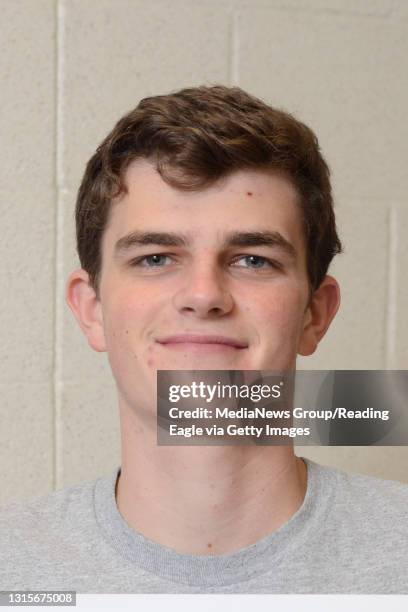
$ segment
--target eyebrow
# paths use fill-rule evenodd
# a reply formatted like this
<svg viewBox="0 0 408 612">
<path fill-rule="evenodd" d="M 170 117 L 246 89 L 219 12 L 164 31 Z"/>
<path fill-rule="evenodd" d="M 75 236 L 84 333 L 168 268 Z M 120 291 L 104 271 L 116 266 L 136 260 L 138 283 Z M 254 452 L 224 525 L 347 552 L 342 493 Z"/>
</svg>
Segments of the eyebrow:
<svg viewBox="0 0 408 612">
<path fill-rule="evenodd" d="M 159 245 L 167 247 L 188 247 L 191 243 L 187 235 L 176 233 L 148 231 L 143 232 L 139 231 L 133 231 L 128 234 L 120 238 L 116 243 L 114 249 L 115 257 L 125 253 L 134 247 L 152 245 Z M 230 247 L 268 246 L 278 248 L 286 252 L 291 258 L 296 259 L 296 250 L 292 244 L 287 240 L 277 231 L 257 231 L 239 232 L 235 231 L 226 233 L 224 239 L 224 246 Z"/>
</svg>

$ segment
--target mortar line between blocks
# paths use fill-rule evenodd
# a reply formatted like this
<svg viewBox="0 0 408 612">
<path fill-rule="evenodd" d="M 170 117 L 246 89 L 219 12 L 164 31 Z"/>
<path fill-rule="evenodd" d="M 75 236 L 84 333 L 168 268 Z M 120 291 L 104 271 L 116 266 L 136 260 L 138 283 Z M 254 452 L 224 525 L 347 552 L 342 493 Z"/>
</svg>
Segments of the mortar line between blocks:
<svg viewBox="0 0 408 612">
<path fill-rule="evenodd" d="M 388 284 L 385 327 L 386 339 L 386 344 L 385 367 L 388 369 L 392 368 L 395 363 L 396 337 L 397 301 L 397 265 L 398 243 L 398 226 L 397 211 L 394 205 L 391 205 L 389 211 L 389 220 L 388 239 L 389 243 L 388 250 Z"/>
<path fill-rule="evenodd" d="M 54 396 L 54 435 L 53 439 L 54 467 L 54 490 L 62 487 L 62 468 L 60 464 L 61 432 L 60 426 L 61 422 L 61 357 L 62 323 L 59 303 L 64 289 L 63 268 L 63 238 L 64 234 L 63 219 L 63 206 L 62 197 L 64 192 L 63 151 L 62 147 L 63 143 L 62 114 L 63 99 L 62 101 L 63 90 L 62 86 L 64 73 L 64 22 L 65 14 L 63 0 L 56 0 L 56 123 L 55 127 L 56 139 L 56 220 L 55 243 L 55 288 L 54 309 L 55 313 L 54 322 L 54 378 L 53 382 Z"/>
</svg>

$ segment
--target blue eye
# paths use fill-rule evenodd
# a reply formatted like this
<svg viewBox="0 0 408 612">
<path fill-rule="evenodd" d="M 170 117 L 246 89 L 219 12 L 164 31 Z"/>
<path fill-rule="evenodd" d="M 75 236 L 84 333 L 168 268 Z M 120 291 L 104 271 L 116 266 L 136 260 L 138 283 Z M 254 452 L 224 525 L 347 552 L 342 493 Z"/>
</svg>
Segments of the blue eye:
<svg viewBox="0 0 408 612">
<path fill-rule="evenodd" d="M 168 255 L 164 254 L 153 254 L 144 256 L 137 258 L 131 262 L 133 266 L 137 266 L 150 268 L 159 267 L 164 267 L 160 264 L 160 260 L 168 258 Z M 150 262 L 154 265 L 148 265 L 148 262 Z M 144 264 L 147 263 L 147 265 Z"/>
<path fill-rule="evenodd" d="M 246 255 L 244 256 L 238 257 L 236 261 L 242 260 L 249 260 L 256 264 L 248 266 L 249 268 L 258 269 L 271 268 L 269 267 L 275 268 L 279 267 L 279 263 L 269 259 L 261 256 L 255 255 Z M 259 262 L 261 265 L 255 265 Z M 263 264 L 267 264 L 266 266 Z"/>
</svg>

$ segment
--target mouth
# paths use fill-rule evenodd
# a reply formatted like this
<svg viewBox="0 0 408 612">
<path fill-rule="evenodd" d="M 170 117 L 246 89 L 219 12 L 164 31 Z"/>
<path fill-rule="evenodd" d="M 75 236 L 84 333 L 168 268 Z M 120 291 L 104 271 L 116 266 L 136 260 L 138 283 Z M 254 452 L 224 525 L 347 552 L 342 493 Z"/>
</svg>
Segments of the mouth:
<svg viewBox="0 0 408 612">
<path fill-rule="evenodd" d="M 247 344 L 239 340 L 222 336 L 197 335 L 189 334 L 181 334 L 183 335 L 172 336 L 155 340 L 166 348 L 171 350 L 203 353 L 214 352 L 225 352 L 238 351 L 247 348 Z"/>
</svg>

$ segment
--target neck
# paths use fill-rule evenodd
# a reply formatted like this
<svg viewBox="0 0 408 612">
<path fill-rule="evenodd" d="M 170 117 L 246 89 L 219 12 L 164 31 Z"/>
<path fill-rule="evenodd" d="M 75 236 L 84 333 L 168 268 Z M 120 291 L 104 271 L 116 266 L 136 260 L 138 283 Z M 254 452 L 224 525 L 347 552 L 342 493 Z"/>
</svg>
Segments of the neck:
<svg viewBox="0 0 408 612">
<path fill-rule="evenodd" d="M 292 446 L 156 446 L 156 432 L 135 420 L 130 411 L 121 410 L 122 446 L 121 473 L 117 484 L 116 498 L 119 511 L 129 526 L 149 539 L 184 554 L 205 555 L 219 555 L 229 553 L 252 544 L 276 530 L 289 520 L 302 504 L 306 490 L 307 476 L 305 463 L 295 456 Z"/>
</svg>

